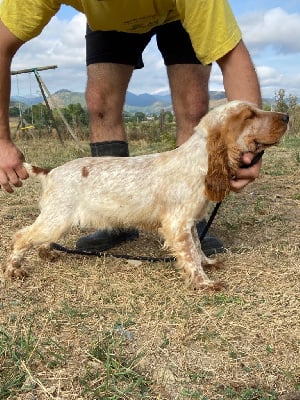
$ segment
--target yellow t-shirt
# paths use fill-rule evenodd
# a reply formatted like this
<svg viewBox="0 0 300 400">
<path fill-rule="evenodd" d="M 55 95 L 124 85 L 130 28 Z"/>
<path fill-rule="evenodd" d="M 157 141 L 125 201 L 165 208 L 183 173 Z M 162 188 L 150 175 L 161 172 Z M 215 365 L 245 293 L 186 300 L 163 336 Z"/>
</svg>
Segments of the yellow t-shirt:
<svg viewBox="0 0 300 400">
<path fill-rule="evenodd" d="M 134 33 L 144 33 L 157 26 L 180 19 L 182 23 L 189 34 L 197 56 L 203 64 L 208 64 L 222 57 L 235 47 L 241 38 L 241 32 L 233 15 L 227 0 L 67 0 L 63 1 L 55 0 L 3 0 L 0 4 L 0 18 L 6 27 L 17 37 L 23 41 L 27 41 L 40 34 L 44 27 L 57 12 L 62 4 L 69 5 L 86 15 L 88 23 L 92 30 L 111 30 Z"/>
</svg>

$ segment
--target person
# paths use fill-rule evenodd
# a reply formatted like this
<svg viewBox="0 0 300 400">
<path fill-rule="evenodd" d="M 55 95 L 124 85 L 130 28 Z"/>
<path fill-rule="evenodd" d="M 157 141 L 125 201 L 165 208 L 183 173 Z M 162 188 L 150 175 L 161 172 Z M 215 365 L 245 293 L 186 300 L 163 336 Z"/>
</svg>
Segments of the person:
<svg viewBox="0 0 300 400">
<path fill-rule="evenodd" d="M 227 0 L 214 0 L 207 2 L 179 0 L 175 3 L 168 0 L 103 0 L 96 2 L 91 0 L 51 1 L 34 0 L 28 4 L 18 0 L 13 1 L 3 0 L 0 6 L 0 186 L 8 192 L 21 185 L 27 174 L 23 166 L 24 157 L 22 153 L 12 141 L 10 136 L 8 116 L 10 89 L 10 67 L 13 57 L 22 44 L 39 34 L 63 3 L 71 5 L 79 11 L 85 13 L 88 25 L 86 37 L 87 59 L 87 79 L 86 98 L 90 119 L 91 136 L 90 141 L 92 156 L 129 156 L 128 145 L 122 119 L 122 112 L 127 88 L 134 69 L 142 66 L 142 53 L 152 36 L 156 35 L 157 43 L 166 64 L 177 127 L 176 143 L 178 147 L 192 135 L 195 126 L 208 109 L 208 83 L 212 62 L 217 62 L 222 72 L 225 91 L 228 100 L 246 100 L 261 106 L 261 95 L 257 75 L 248 51 L 243 41 L 241 33 Z M 103 250 L 123 241 L 134 239 L 139 233 L 133 229 L 112 232 L 100 231 L 82 238 L 77 243 L 78 248 L 95 248 Z M 261 162 L 247 168 L 241 168 L 232 183 L 232 190 L 238 192 L 258 176 Z M 245 153 L 241 162 L 246 165 L 251 163 L 253 154 Z M 212 247 L 217 251 L 222 250 L 222 244 L 212 237 Z M 202 220 L 198 230 L 204 229 Z"/>
</svg>

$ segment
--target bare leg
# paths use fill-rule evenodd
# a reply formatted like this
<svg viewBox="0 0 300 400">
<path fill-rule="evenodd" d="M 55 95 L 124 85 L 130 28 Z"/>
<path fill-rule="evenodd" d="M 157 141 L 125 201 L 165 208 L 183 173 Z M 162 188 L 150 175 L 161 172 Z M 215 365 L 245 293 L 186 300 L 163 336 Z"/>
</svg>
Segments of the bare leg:
<svg viewBox="0 0 300 400">
<path fill-rule="evenodd" d="M 126 92 L 133 70 L 133 66 L 121 64 L 109 63 L 90 64 L 87 69 L 88 77 L 86 97 L 90 120 L 91 137 L 90 135 L 91 154 L 95 157 L 114 156 L 121 157 L 129 157 L 128 145 L 122 115 Z M 94 250 L 103 251 L 115 246 L 123 242 L 137 239 L 138 235 L 138 231 L 133 229 L 117 229 L 113 231 L 103 229 L 82 237 L 76 243 L 76 248 L 84 250 Z"/>
<path fill-rule="evenodd" d="M 193 133 L 195 127 L 203 116 L 207 113 L 209 104 L 208 83 L 211 67 L 197 64 L 175 64 L 167 67 L 167 70 L 172 97 L 173 107 L 176 118 L 177 128 L 177 145 L 179 146 L 185 142 Z"/>
<path fill-rule="evenodd" d="M 88 77 L 86 93 L 86 97 L 87 105 L 90 117 L 91 142 L 116 141 L 126 141 L 126 136 L 123 123 L 122 114 L 127 87 L 133 71 L 133 67 L 128 65 L 108 63 L 99 63 L 89 65 L 87 69 Z"/>
</svg>

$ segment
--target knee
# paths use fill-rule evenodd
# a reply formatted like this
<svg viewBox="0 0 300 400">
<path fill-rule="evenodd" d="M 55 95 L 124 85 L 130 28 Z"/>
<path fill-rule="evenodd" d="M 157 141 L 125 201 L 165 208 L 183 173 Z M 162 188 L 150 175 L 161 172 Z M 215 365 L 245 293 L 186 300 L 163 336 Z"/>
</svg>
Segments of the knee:
<svg viewBox="0 0 300 400">
<path fill-rule="evenodd" d="M 190 104 L 190 107 L 186 110 L 185 117 L 188 122 L 196 125 L 197 124 L 199 123 L 203 116 L 207 113 L 209 109 L 208 100 L 206 101 L 207 100 L 196 103 Z"/>
<path fill-rule="evenodd" d="M 178 126 L 189 127 L 187 126 L 195 127 L 199 123 L 203 116 L 207 113 L 209 108 L 208 103 L 208 102 L 200 102 L 196 103 L 192 103 L 189 105 L 181 109 L 181 111 L 177 112 L 176 117 L 177 122 Z"/>
<path fill-rule="evenodd" d="M 202 117 L 208 112 L 209 108 L 209 100 L 208 95 L 206 96 L 203 92 L 200 96 L 186 96 L 186 98 L 181 100 L 181 105 L 178 106 L 175 113 L 176 114 L 176 118 L 178 122 L 182 122 L 184 124 L 194 125 L 198 124 Z"/>
<path fill-rule="evenodd" d="M 87 87 L 86 92 L 86 101 L 88 113 L 92 116 L 96 116 L 95 115 L 104 117 L 103 116 L 110 110 L 108 110 L 109 98 L 109 94 L 102 90 L 95 90 L 95 88 L 91 87 Z"/>
<path fill-rule="evenodd" d="M 202 117 L 208 112 L 209 106 L 208 99 L 206 101 L 203 97 L 202 100 L 197 99 L 197 101 L 187 101 L 183 107 L 177 108 L 177 112 L 175 114 L 177 125 L 176 145 L 179 146 L 183 144 L 193 133 L 195 128 L 199 123 Z"/>
</svg>

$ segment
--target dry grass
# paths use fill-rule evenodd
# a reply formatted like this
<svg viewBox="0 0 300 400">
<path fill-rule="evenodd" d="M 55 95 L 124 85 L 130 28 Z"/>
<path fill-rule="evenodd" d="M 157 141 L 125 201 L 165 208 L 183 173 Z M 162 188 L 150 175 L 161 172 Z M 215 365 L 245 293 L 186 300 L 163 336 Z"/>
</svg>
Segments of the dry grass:
<svg viewBox="0 0 300 400">
<path fill-rule="evenodd" d="M 172 263 L 136 263 L 110 257 L 98 258 L 62 254 L 56 263 L 41 261 L 33 250 L 25 263 L 30 273 L 29 278 L 21 282 L 0 282 L 0 398 L 25 400 L 64 399 L 190 399 L 296 400 L 300 398 L 299 263 L 299 223 L 300 181 L 299 138 L 287 138 L 279 147 L 271 149 L 266 154 L 261 178 L 239 195 L 230 195 L 222 206 L 210 232 L 222 238 L 228 251 L 224 256 L 226 267 L 221 271 L 210 271 L 211 276 L 228 282 L 228 289 L 220 293 L 206 292 L 194 292 L 185 287 Z M 1 206 L 1 236 L 0 259 L 5 260 L 12 234 L 23 225 L 30 224 L 38 213 L 37 205 L 39 189 L 38 182 L 29 181 L 12 195 L 0 192 Z M 81 154 L 70 141 L 64 148 L 54 142 L 40 141 L 19 142 L 29 161 L 54 166 Z M 163 254 L 157 236 L 142 234 L 139 240 L 116 249 L 117 253 L 153 255 Z M 74 230 L 63 242 L 73 246 L 80 233 Z"/>
</svg>

